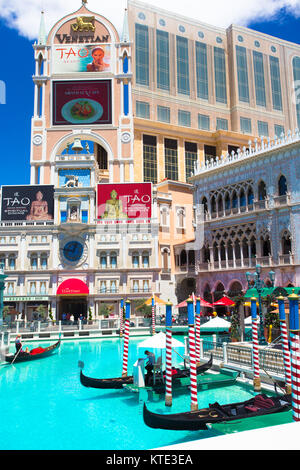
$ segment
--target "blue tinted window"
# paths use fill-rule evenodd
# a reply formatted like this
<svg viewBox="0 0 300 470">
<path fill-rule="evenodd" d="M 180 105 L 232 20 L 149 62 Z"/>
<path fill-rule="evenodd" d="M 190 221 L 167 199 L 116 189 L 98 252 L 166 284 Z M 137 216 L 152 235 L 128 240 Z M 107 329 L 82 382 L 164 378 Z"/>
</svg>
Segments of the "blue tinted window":
<svg viewBox="0 0 300 470">
<path fill-rule="evenodd" d="M 214 57 L 215 79 L 215 86 L 216 102 L 227 103 L 226 80 L 225 56 L 224 50 L 218 47 L 214 47 Z"/>
<path fill-rule="evenodd" d="M 146 102 L 136 101 L 136 116 L 141 118 L 148 119 L 150 118 L 150 107 L 149 103 Z"/>
<path fill-rule="evenodd" d="M 200 114 L 198 114 L 198 128 L 204 130 L 209 130 L 210 128 L 210 120 L 209 116 Z"/>
<path fill-rule="evenodd" d="M 162 89 L 169 90 L 170 86 L 169 69 L 169 33 L 162 31 L 158 30 L 156 31 L 157 53 L 157 87 Z"/>
<path fill-rule="evenodd" d="M 157 117 L 158 121 L 165 122 L 169 123 L 170 121 L 170 108 L 162 106 L 158 106 L 157 109 Z"/>
<path fill-rule="evenodd" d="M 197 94 L 198 98 L 208 99 L 208 81 L 207 58 L 207 48 L 206 44 L 196 42 L 196 62 L 197 84 Z"/>
<path fill-rule="evenodd" d="M 249 118 L 240 117 L 240 124 L 241 132 L 245 133 L 250 134 L 252 130 L 251 121 L 251 119 Z"/>
<path fill-rule="evenodd" d="M 280 76 L 279 59 L 276 57 L 271 56 L 269 57 L 270 63 L 270 72 L 271 80 L 272 96 L 273 108 L 276 110 L 282 110 L 282 100 L 281 89 Z"/>
<path fill-rule="evenodd" d="M 135 54 L 136 58 L 136 83 L 142 85 L 149 86 L 149 38 L 148 27 L 140 24 L 136 24 L 135 28 L 135 42 L 136 50 Z"/>
<path fill-rule="evenodd" d="M 236 54 L 237 68 L 238 88 L 239 100 L 243 102 L 249 102 L 249 91 L 248 76 L 247 61 L 246 48 L 240 46 L 236 46 Z"/>
<path fill-rule="evenodd" d="M 188 95 L 190 94 L 189 73 L 189 64 L 188 43 L 188 39 L 177 36 L 177 83 L 178 93 Z"/>
<path fill-rule="evenodd" d="M 221 118 L 217 118 L 216 123 L 216 129 L 219 130 L 228 130 L 228 120 L 226 119 Z"/>
<path fill-rule="evenodd" d="M 254 70 L 255 88 L 256 100 L 256 104 L 260 106 L 266 106 L 265 80 L 264 73 L 263 58 L 263 54 L 255 51 L 253 51 L 253 62 Z"/>
<path fill-rule="evenodd" d="M 179 110 L 178 113 L 178 124 L 182 126 L 190 127 L 191 125 L 191 113 L 187 111 L 181 110 Z"/>
<path fill-rule="evenodd" d="M 292 62 L 293 66 L 294 87 L 295 92 L 299 91 L 300 85 L 300 57 L 294 57 Z M 296 109 L 297 125 L 299 129 L 300 127 L 300 101 L 299 98 L 296 102 Z"/>
<path fill-rule="evenodd" d="M 258 133 L 260 137 L 263 136 L 265 137 L 269 135 L 268 124 L 267 122 L 258 121 Z"/>
</svg>

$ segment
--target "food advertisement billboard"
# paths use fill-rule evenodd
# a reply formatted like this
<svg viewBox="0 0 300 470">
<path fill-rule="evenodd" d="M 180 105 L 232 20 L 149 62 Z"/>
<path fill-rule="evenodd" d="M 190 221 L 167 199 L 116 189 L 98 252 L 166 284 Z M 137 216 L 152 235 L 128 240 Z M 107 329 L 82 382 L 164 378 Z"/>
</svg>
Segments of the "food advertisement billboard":
<svg viewBox="0 0 300 470">
<path fill-rule="evenodd" d="M 53 125 L 61 125 L 110 124 L 112 123 L 111 84 L 111 80 L 93 80 L 89 81 L 53 81 L 53 106 L 52 117 Z"/>
<path fill-rule="evenodd" d="M 79 44 L 79 45 L 74 44 L 72 45 L 62 45 L 53 47 L 52 64 L 52 73 L 56 74 L 73 73 L 96 72 L 111 72 L 111 46 L 106 44 L 94 45 Z"/>
<path fill-rule="evenodd" d="M 112 221 L 116 222 L 120 221 L 129 223 L 135 220 L 140 219 L 147 220 L 151 219 L 152 203 L 152 183 L 121 183 L 119 184 L 98 184 L 97 193 L 97 217 L 98 221 Z"/>
<path fill-rule="evenodd" d="M 2 186 L 1 205 L 1 221 L 49 221 L 54 219 L 54 185 L 25 185 L 23 186 Z"/>
</svg>

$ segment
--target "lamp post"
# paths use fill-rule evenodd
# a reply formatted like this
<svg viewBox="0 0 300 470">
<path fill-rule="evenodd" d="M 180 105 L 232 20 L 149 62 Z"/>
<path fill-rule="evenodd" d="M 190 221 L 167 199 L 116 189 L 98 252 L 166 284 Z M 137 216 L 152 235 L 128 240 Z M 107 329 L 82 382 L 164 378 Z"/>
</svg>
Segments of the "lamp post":
<svg viewBox="0 0 300 470">
<path fill-rule="evenodd" d="M 261 265 L 257 264 L 255 273 L 246 272 L 246 276 L 249 289 L 251 286 L 251 281 L 253 281 L 258 294 L 259 306 L 260 325 L 259 330 L 259 345 L 266 345 L 267 343 L 265 339 L 264 332 L 264 321 L 262 309 L 262 305 L 261 298 L 263 290 L 266 286 L 265 282 L 261 277 L 261 272 L 262 270 Z M 275 277 L 275 273 L 270 270 L 269 275 L 273 287 L 274 287 Z"/>
<path fill-rule="evenodd" d="M 4 306 L 3 299 L 5 287 L 5 282 L 4 282 L 7 277 L 4 273 L 4 267 L 2 263 L 0 266 L 0 328 L 2 327 L 3 323 L 3 310 Z"/>
</svg>

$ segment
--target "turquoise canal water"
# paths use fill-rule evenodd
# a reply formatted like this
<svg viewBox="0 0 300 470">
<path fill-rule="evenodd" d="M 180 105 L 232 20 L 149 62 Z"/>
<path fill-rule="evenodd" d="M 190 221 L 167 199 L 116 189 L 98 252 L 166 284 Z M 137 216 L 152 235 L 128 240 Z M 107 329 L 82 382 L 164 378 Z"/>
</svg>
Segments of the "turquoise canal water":
<svg viewBox="0 0 300 470">
<path fill-rule="evenodd" d="M 85 361 L 84 373 L 89 376 L 99 378 L 120 376 L 122 371 L 123 340 L 117 339 L 102 339 L 89 341 L 71 341 L 63 342 L 58 352 L 50 357 L 31 362 L 0 366 L 0 383 L 1 387 L 0 406 L 0 450 L 141 450 L 152 449 L 187 441 L 220 435 L 219 431 L 214 430 L 189 432 L 185 431 L 169 431 L 149 428 L 143 423 L 142 404 L 136 395 L 125 390 L 100 390 L 82 387 L 79 378 L 78 360 Z M 206 391 L 198 392 L 199 408 L 205 407 L 211 402 L 218 401 L 222 404 L 248 399 L 254 394 L 242 386 L 237 385 Z M 157 402 L 148 402 L 147 407 L 154 412 L 170 413 L 190 411 L 190 395 L 186 395 L 174 396 L 172 408 L 165 408 L 164 400 Z M 130 339 L 129 348 L 128 372 L 131 376 L 133 363 L 143 350 L 138 352 L 137 345 L 146 338 Z M 183 342 L 183 336 L 176 338 Z"/>
</svg>

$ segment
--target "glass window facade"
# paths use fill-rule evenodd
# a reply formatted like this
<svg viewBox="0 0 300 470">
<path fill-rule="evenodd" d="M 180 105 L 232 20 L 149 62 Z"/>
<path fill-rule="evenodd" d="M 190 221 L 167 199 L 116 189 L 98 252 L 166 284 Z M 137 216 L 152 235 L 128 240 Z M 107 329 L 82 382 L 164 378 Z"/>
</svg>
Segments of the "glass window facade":
<svg viewBox="0 0 300 470">
<path fill-rule="evenodd" d="M 226 76 L 225 53 L 223 49 L 216 47 L 214 47 L 214 59 L 215 81 L 215 88 L 216 102 L 227 103 L 226 79 Z"/>
<path fill-rule="evenodd" d="M 189 127 L 191 126 L 191 113 L 188 111 L 182 110 L 178 110 L 178 125 Z"/>
<path fill-rule="evenodd" d="M 197 144 L 195 143 L 185 142 L 185 165 L 186 181 L 191 175 L 191 173 L 194 173 L 194 164 L 197 160 Z"/>
<path fill-rule="evenodd" d="M 157 140 L 155 136 L 145 135 L 143 137 L 143 166 L 144 182 L 150 182 L 157 183 Z"/>
<path fill-rule="evenodd" d="M 190 94 L 189 71 L 189 60 L 188 45 L 188 41 L 186 38 L 177 36 L 176 38 L 177 54 L 177 90 L 179 94 L 183 94 L 188 95 Z"/>
<path fill-rule="evenodd" d="M 165 178 L 176 181 L 178 180 L 178 158 L 177 141 L 172 139 L 165 139 L 164 141 L 165 155 Z"/>
<path fill-rule="evenodd" d="M 200 43 L 196 41 L 196 63 L 197 85 L 197 97 L 203 99 L 208 100 L 208 79 L 207 56 L 207 47 L 205 43 Z"/>
<path fill-rule="evenodd" d="M 170 123 L 170 108 L 163 106 L 159 106 L 158 104 L 157 109 L 157 120 L 163 122 Z"/>
<path fill-rule="evenodd" d="M 149 86 L 149 36 L 148 27 L 144 25 L 136 24 L 135 27 L 135 48 L 136 70 L 136 83 L 140 85 Z"/>
<path fill-rule="evenodd" d="M 282 96 L 281 89 L 280 74 L 279 59 L 276 57 L 270 56 L 269 55 L 271 84 L 272 94 L 273 109 L 281 111 L 282 109 Z"/>
<path fill-rule="evenodd" d="M 240 126 L 241 132 L 248 134 L 251 134 L 252 130 L 251 120 L 250 118 L 240 117 Z"/>
<path fill-rule="evenodd" d="M 245 47 L 236 46 L 236 55 L 237 69 L 238 87 L 239 101 L 249 103 L 249 88 L 248 77 L 247 56 L 247 52 Z"/>
<path fill-rule="evenodd" d="M 170 90 L 169 62 L 169 34 L 164 31 L 157 30 L 156 33 L 157 60 L 157 87 L 164 90 Z"/>
<path fill-rule="evenodd" d="M 264 74 L 263 55 L 263 54 L 259 52 L 253 51 L 253 58 L 254 76 L 255 86 L 256 104 L 260 106 L 266 106 L 265 80 Z"/>
<path fill-rule="evenodd" d="M 217 118 L 216 121 L 216 129 L 219 130 L 228 130 L 228 120 L 226 119 L 221 118 Z"/>
<path fill-rule="evenodd" d="M 149 103 L 140 101 L 136 101 L 136 116 L 141 118 L 148 119 L 150 118 L 150 107 Z"/>
<path fill-rule="evenodd" d="M 204 130 L 210 130 L 210 117 L 207 115 L 198 114 L 198 128 Z"/>
<path fill-rule="evenodd" d="M 268 124 L 267 122 L 259 121 L 258 122 L 258 133 L 260 137 L 263 136 L 265 137 L 270 135 L 269 134 Z"/>
<path fill-rule="evenodd" d="M 300 89 L 300 57 L 294 57 L 292 63 L 293 68 L 294 88 L 296 94 L 299 89 Z M 296 111 L 297 125 L 299 129 L 300 127 L 300 99 L 298 99 L 295 104 L 296 106 Z"/>
</svg>

